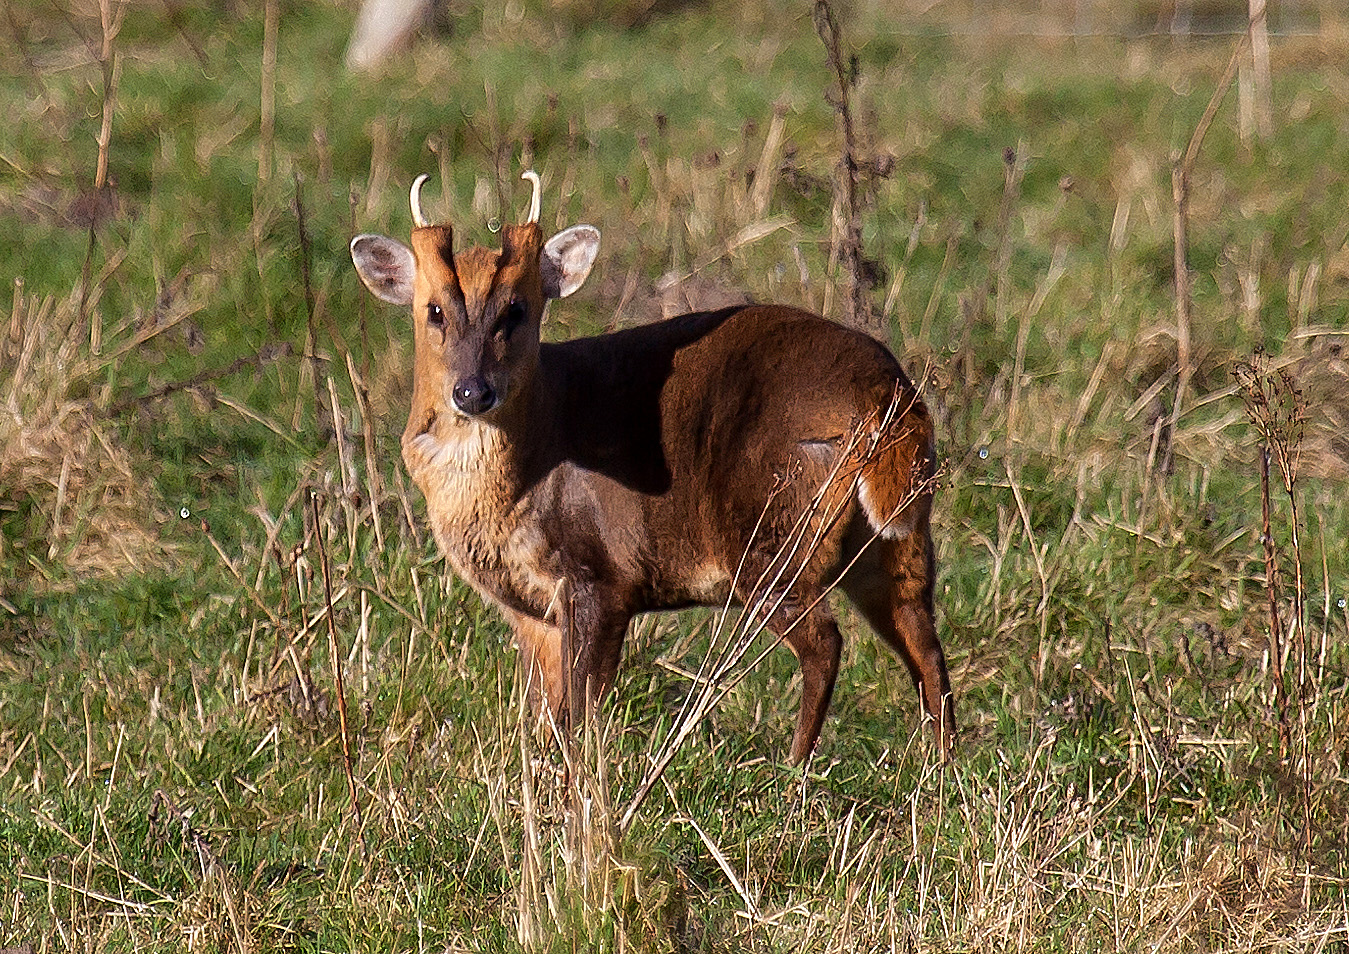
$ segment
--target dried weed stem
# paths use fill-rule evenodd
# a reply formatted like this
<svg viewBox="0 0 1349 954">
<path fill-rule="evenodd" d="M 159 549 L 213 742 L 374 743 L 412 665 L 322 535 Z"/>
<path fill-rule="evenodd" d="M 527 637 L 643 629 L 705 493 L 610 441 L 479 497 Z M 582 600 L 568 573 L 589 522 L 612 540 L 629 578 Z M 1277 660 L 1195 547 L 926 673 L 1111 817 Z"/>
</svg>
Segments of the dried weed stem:
<svg viewBox="0 0 1349 954">
<path fill-rule="evenodd" d="M 97 244 L 97 230 L 103 217 L 96 211 L 108 198 L 110 153 L 113 122 L 121 73 L 121 59 L 115 48 L 115 42 L 125 16 L 126 0 L 114 4 L 112 0 L 98 0 L 102 38 L 98 59 L 102 71 L 101 122 L 97 143 L 98 147 L 97 161 L 91 199 L 94 211 L 90 214 L 87 246 L 81 273 L 81 289 L 78 316 L 79 337 L 83 337 L 87 329 L 91 352 L 96 355 L 102 351 L 102 315 L 90 316 L 90 305 L 93 291 L 91 280 L 93 259 Z"/>
<path fill-rule="evenodd" d="M 842 140 L 842 151 L 835 180 L 836 207 L 841 215 L 843 236 L 839 251 L 849 278 L 845 306 L 846 322 L 856 328 L 875 333 L 878 329 L 867 292 L 869 284 L 865 277 L 867 266 L 863 251 L 861 211 L 858 194 L 861 166 L 852 110 L 851 94 L 857 83 L 858 67 L 855 55 L 845 60 L 842 49 L 841 31 L 829 0 L 815 0 L 813 15 L 815 27 L 825 48 L 837 85 L 825 95 L 837 114 Z"/>
<path fill-rule="evenodd" d="M 1174 283 L 1177 329 L 1177 383 L 1161 467 L 1163 473 L 1169 473 L 1172 468 L 1174 437 L 1187 397 L 1188 388 L 1194 369 L 1192 341 L 1192 298 L 1188 260 L 1188 244 L 1191 180 L 1200 149 L 1219 108 L 1234 80 L 1249 37 L 1245 36 L 1238 44 L 1183 154 L 1173 158 L 1172 174 L 1174 269 Z"/>
<path fill-rule="evenodd" d="M 1302 391 L 1287 368 L 1270 368 L 1264 355 L 1258 353 L 1251 361 L 1238 363 L 1235 370 L 1249 419 L 1261 437 L 1260 460 L 1262 511 L 1262 539 L 1266 577 L 1265 584 L 1270 621 L 1270 654 L 1281 746 L 1286 759 L 1298 748 L 1295 760 L 1301 780 L 1302 846 L 1310 852 L 1312 835 L 1312 769 L 1308 738 L 1308 703 L 1313 692 L 1306 635 L 1305 588 L 1297 486 L 1308 407 Z M 1270 470 L 1273 463 L 1289 505 L 1289 533 L 1293 578 L 1289 623 L 1285 628 L 1281 615 L 1279 593 L 1280 568 L 1273 531 Z M 1298 737 L 1290 740 L 1285 683 L 1286 654 L 1291 650 L 1294 655 Z"/>
</svg>

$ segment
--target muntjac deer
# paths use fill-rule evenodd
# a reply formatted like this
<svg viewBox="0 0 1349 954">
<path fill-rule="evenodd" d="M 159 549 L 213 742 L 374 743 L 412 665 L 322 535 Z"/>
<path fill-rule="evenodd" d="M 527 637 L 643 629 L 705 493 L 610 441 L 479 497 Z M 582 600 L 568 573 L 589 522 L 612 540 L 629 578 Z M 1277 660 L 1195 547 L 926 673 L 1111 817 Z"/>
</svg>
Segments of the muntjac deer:
<svg viewBox="0 0 1349 954">
<path fill-rule="evenodd" d="M 455 253 L 451 226 L 427 224 L 419 206 L 420 176 L 412 188 L 411 248 L 384 236 L 360 235 L 350 243 L 355 266 L 367 287 L 382 300 L 413 308 L 415 367 L 411 413 L 401 441 L 404 461 L 426 500 L 435 539 L 454 570 L 506 616 L 525 659 L 532 696 L 564 723 L 600 701 L 613 684 L 628 623 L 637 613 L 735 601 L 756 605 L 799 658 L 803 691 L 790 759 L 802 762 L 817 742 L 836 681 L 842 640 L 825 595 L 835 581 L 910 670 L 943 757 L 950 757 L 956 727 L 947 668 L 933 620 L 934 559 L 930 531 L 934 431 L 927 409 L 891 354 L 872 338 L 788 306 L 746 306 L 696 313 L 597 337 L 541 344 L 540 329 L 548 300 L 568 296 L 584 282 L 598 253 L 599 231 L 581 224 L 544 241 L 539 222 L 539 178 L 530 171 L 535 190 L 527 223 L 503 226 L 501 251 L 476 247 Z"/>
</svg>

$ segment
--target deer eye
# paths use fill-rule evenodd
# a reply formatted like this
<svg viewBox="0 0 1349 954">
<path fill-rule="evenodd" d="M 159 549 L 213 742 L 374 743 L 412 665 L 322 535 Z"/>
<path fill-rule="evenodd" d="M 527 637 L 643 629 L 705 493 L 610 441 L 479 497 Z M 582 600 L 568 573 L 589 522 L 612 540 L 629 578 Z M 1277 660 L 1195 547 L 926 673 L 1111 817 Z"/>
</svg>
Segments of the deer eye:
<svg viewBox="0 0 1349 954">
<path fill-rule="evenodd" d="M 513 299 L 502 313 L 497 325 L 496 332 L 497 336 L 503 340 L 509 339 L 527 317 L 527 310 L 525 304 L 518 299 Z"/>
<path fill-rule="evenodd" d="M 427 304 L 427 324 L 432 328 L 443 332 L 445 328 L 445 317 L 442 308 L 438 304 L 432 303 Z"/>
</svg>

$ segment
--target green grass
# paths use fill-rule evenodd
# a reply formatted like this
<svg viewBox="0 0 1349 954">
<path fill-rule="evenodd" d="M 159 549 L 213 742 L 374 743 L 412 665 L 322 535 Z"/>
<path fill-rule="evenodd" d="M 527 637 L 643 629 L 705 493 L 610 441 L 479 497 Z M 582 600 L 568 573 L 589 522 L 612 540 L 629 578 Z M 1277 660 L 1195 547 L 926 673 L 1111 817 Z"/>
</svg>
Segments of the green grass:
<svg viewBox="0 0 1349 954">
<path fill-rule="evenodd" d="M 474 243 L 523 210 L 522 162 L 544 174 L 546 226 L 589 221 L 604 231 L 602 258 L 586 289 L 552 311 L 551 335 L 582 333 L 659 314 L 659 278 L 696 270 L 690 296 L 720 285 L 840 314 L 843 276 L 830 271 L 830 191 L 839 151 L 823 51 L 803 4 L 692 4 L 637 28 L 601 24 L 576 5 L 456 6 L 453 36 L 421 42 L 375 79 L 349 76 L 340 64 L 353 10 L 316 0 L 281 3 L 271 164 L 262 162 L 263 18 L 235 4 L 134 5 L 114 43 L 121 64 L 108 161 L 116 208 L 93 233 L 72 206 L 94 183 L 104 75 L 76 29 L 99 42 L 98 18 L 83 8 L 10 11 L 0 73 L 0 279 L 18 285 L 0 327 L 0 950 L 519 950 L 522 924 L 544 949 L 687 951 L 1342 950 L 1349 941 L 1349 738 L 1346 726 L 1349 425 L 1349 192 L 1343 32 L 1275 41 L 1275 134 L 1243 144 L 1231 94 L 1196 166 L 1191 231 L 1196 372 L 1178 428 L 1168 433 L 1176 365 L 1170 175 L 1230 55 L 1232 40 L 962 38 L 863 4 L 842 22 L 859 61 L 858 118 L 866 150 L 895 156 L 895 174 L 866 186 L 865 247 L 884 272 L 874 302 L 892 301 L 890 340 L 914 375 L 925 374 L 945 467 L 937 508 L 940 620 L 963 730 L 958 764 L 937 768 L 903 669 L 850 617 L 843 672 L 819 753 L 805 772 L 783 767 L 799 684 L 790 653 L 774 652 L 699 722 L 625 832 L 616 826 L 678 714 L 716 621 L 702 611 L 636 625 L 606 719 L 571 757 L 521 731 L 514 654 L 500 619 L 442 568 L 397 457 L 412 357 L 404 317 L 363 294 L 345 252 L 353 231 L 407 232 L 406 183 L 432 171 L 424 202 Z M 1283 752 L 1273 713 L 1257 447 L 1232 371 L 1259 349 L 1290 370 L 1310 403 L 1298 494 L 1311 671 L 1300 722 L 1291 661 L 1292 753 Z M 330 561 L 362 827 L 349 816 L 320 567 Z M 747 183 L 767 174 L 774 184 L 767 213 L 791 223 L 744 245 L 735 238 L 757 222 Z M 1273 518 L 1288 614 L 1293 577 L 1287 499 L 1276 486 Z M 785 110 L 786 156 L 759 167 L 776 103 Z M 313 314 L 303 289 L 297 182 L 308 234 Z M 77 317 L 83 290 L 104 340 L 96 356 Z M 1027 157 L 1019 188 L 1005 197 L 1005 149 Z M 330 383 L 345 429 L 332 439 Z M 313 327 L 319 379 L 303 352 Z"/>
</svg>

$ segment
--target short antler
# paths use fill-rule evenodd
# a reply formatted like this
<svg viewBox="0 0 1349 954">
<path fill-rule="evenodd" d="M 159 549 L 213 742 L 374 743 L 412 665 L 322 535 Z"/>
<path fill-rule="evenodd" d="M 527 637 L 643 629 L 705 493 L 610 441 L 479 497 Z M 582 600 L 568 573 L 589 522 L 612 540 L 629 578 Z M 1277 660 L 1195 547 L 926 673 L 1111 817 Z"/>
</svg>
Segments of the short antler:
<svg viewBox="0 0 1349 954">
<path fill-rule="evenodd" d="M 533 186 L 533 192 L 527 224 L 535 224 L 539 221 L 541 209 L 541 181 L 539 176 L 532 168 L 522 173 L 521 179 L 530 181 Z"/>
<path fill-rule="evenodd" d="M 422 186 L 430 176 L 426 174 L 421 174 L 415 179 L 410 191 L 410 203 L 414 227 L 423 228 L 429 226 L 421 211 L 419 194 Z"/>
</svg>

